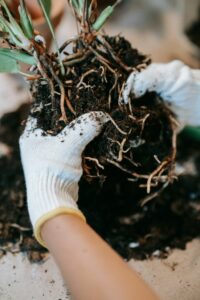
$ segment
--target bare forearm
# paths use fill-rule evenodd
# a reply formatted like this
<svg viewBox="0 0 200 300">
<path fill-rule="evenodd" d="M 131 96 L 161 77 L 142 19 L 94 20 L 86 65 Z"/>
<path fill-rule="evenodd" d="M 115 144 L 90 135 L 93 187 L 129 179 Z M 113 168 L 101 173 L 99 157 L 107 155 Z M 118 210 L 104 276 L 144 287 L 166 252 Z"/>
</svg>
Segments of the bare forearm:
<svg viewBox="0 0 200 300">
<path fill-rule="evenodd" d="M 42 229 L 42 236 L 47 246 L 54 257 L 75 299 L 80 300 L 119 300 L 131 300 L 135 299 L 140 300 L 154 300 L 159 299 L 150 289 L 136 274 L 90 227 L 77 217 L 71 216 L 67 216 L 61 215 L 45 223 Z"/>
</svg>

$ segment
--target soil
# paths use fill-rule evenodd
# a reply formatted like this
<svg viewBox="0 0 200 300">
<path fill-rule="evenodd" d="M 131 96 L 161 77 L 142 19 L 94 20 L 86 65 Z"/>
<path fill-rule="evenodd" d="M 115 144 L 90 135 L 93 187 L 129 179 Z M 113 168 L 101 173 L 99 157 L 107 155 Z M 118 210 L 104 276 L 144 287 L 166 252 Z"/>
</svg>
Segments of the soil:
<svg viewBox="0 0 200 300">
<path fill-rule="evenodd" d="M 200 14 L 199 16 L 199 20 L 198 20 L 191 25 L 186 31 L 186 33 L 190 39 L 193 43 L 200 47 L 200 40 L 199 36 L 200 32 Z"/>
<path fill-rule="evenodd" d="M 24 119 L 27 112 L 27 107 L 23 106 L 16 112 L 4 116 L 0 121 L 0 142 L 10 147 L 11 151 L 9 155 L 7 156 L 0 157 L 0 168 L 1 172 L 0 177 L 0 256 L 8 251 L 14 252 L 22 251 L 26 251 L 31 260 L 34 261 L 41 260 L 44 251 L 32 236 L 32 231 L 27 210 L 24 179 L 19 153 L 18 140 L 22 130 L 21 123 Z"/>
<path fill-rule="evenodd" d="M 184 249 L 187 242 L 200 236 L 200 143 L 189 140 L 183 136 L 179 136 L 178 143 L 178 160 L 182 166 L 190 161 L 194 162 L 193 169 L 197 168 L 195 174 L 187 174 L 179 177 L 178 181 L 171 185 L 158 197 L 144 206 L 140 207 L 139 203 L 145 192 L 132 182 L 128 182 L 120 171 L 115 170 L 114 177 L 110 177 L 100 189 L 99 182 L 87 183 L 89 182 L 82 178 L 80 189 L 80 198 L 79 205 L 85 214 L 90 225 L 115 249 L 126 259 L 134 258 L 139 259 L 145 259 L 154 255 L 161 257 L 165 257 L 171 249 L 177 248 Z M 32 230 L 26 231 L 21 231 L 26 228 L 30 228 L 30 223 L 27 210 L 24 181 L 22 169 L 20 161 L 18 145 L 18 139 L 22 128 L 21 123 L 25 118 L 23 113 L 28 110 L 23 108 L 13 113 L 6 115 L 1 119 L 0 134 L 0 141 L 11 147 L 11 152 L 10 156 L 0 158 L 0 180 L 0 250 L 3 250 L 2 254 L 8 251 L 26 251 L 31 261 L 36 261 L 41 260 L 46 250 L 40 247 L 32 235 Z M 20 226 L 16 229 L 16 224 Z"/>
<path fill-rule="evenodd" d="M 148 93 L 143 97 L 139 99 L 134 99 L 133 94 L 129 105 L 120 104 L 119 100 L 128 77 L 134 68 L 140 71 L 150 63 L 150 59 L 131 47 L 130 43 L 120 36 L 113 37 L 103 36 L 100 42 L 95 40 L 93 46 L 98 55 L 94 54 L 92 51 L 86 56 L 84 60 L 72 64 L 67 54 L 66 58 L 70 64 L 67 68 L 67 75 L 62 80 L 65 89 L 66 99 L 64 110 L 66 122 L 63 121 L 63 114 L 60 104 L 59 88 L 55 81 L 54 85 L 57 92 L 53 106 L 48 82 L 42 79 L 34 83 L 32 87 L 32 93 L 34 97 L 34 103 L 30 113 L 37 119 L 38 127 L 43 129 L 46 133 L 54 135 L 58 133 L 71 121 L 85 113 L 98 110 L 108 113 L 113 121 L 107 123 L 101 135 L 92 142 L 87 148 L 83 156 L 83 162 L 84 176 L 90 181 L 97 177 L 100 182 L 107 180 L 107 176 L 112 176 L 116 168 L 122 169 L 125 177 L 138 182 L 138 185 L 147 185 L 148 176 L 156 170 L 159 166 L 158 161 L 166 163 L 164 168 L 160 170 L 155 175 L 158 179 L 152 180 L 152 186 L 155 185 L 159 188 L 164 184 L 173 180 L 173 172 L 175 153 L 172 143 L 173 137 L 173 127 L 172 114 L 161 99 L 154 93 Z M 83 46 L 79 39 L 74 45 L 74 55 L 80 52 Z M 104 171 L 100 169 L 96 161 L 104 167 Z M 113 164 L 115 168 L 109 168 Z M 157 175 L 160 172 L 162 176 Z M 114 55 L 117 59 L 113 59 Z M 106 59 L 107 63 L 103 63 Z"/>
</svg>

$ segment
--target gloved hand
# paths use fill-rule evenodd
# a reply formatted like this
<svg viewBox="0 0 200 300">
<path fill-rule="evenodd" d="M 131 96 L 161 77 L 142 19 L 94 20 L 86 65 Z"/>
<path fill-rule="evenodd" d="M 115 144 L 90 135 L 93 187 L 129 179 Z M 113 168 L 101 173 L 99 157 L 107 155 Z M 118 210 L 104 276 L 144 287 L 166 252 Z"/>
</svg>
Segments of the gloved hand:
<svg viewBox="0 0 200 300">
<path fill-rule="evenodd" d="M 36 119 L 29 118 L 24 132 L 20 139 L 20 147 L 22 163 L 24 171 L 26 183 L 28 207 L 30 217 L 34 230 L 35 236 L 39 243 L 45 246 L 41 237 L 41 226 L 48 220 L 60 214 L 71 214 L 76 215 L 85 220 L 84 216 L 78 208 L 76 203 L 78 199 L 78 183 L 82 175 L 82 153 L 88 143 L 94 139 L 100 132 L 103 126 L 109 119 L 103 112 L 92 112 L 83 115 L 68 125 L 61 133 L 56 136 L 46 135 L 43 130 L 36 128 Z"/>
<path fill-rule="evenodd" d="M 147 69 L 139 73 L 137 72 L 132 73 L 129 78 L 123 94 L 123 99 L 125 103 L 128 103 L 130 93 L 133 93 L 135 96 L 137 98 L 143 95 L 148 91 L 154 91 L 158 93 L 171 107 L 173 111 L 176 115 L 178 119 L 182 126 L 188 125 L 195 126 L 200 126 L 200 70 L 193 70 L 180 61 L 174 61 L 167 64 L 158 64 L 154 63 L 147 67 Z"/>
</svg>

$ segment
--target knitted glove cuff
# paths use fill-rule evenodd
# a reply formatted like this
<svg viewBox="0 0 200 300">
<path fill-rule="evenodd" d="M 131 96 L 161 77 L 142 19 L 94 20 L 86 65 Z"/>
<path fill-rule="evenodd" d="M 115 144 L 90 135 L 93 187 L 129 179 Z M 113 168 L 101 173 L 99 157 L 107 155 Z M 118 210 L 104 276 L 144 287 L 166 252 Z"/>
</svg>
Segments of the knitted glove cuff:
<svg viewBox="0 0 200 300">
<path fill-rule="evenodd" d="M 81 169 L 72 171 L 68 173 L 58 174 L 54 172 L 49 171 L 48 168 L 44 168 L 42 171 L 37 174 L 31 172 L 31 176 L 27 176 L 27 196 L 28 206 L 30 217 L 34 230 L 36 238 L 40 244 L 44 245 L 40 233 L 42 225 L 48 220 L 60 214 L 71 214 L 79 216 L 81 219 L 85 220 L 85 218 L 81 212 L 80 212 L 76 203 L 78 196 L 78 182 L 80 178 L 81 174 Z"/>
<path fill-rule="evenodd" d="M 37 221 L 34 228 L 34 234 L 36 239 L 39 243 L 41 245 L 45 248 L 47 248 L 47 247 L 44 242 L 41 235 L 41 231 L 42 227 L 45 223 L 46 222 L 55 217 L 61 215 L 71 215 L 76 216 L 83 220 L 85 222 L 86 222 L 86 218 L 85 217 L 81 211 L 77 209 L 74 209 L 65 207 L 61 207 L 51 211 L 50 211 L 44 215 L 39 219 Z"/>
</svg>

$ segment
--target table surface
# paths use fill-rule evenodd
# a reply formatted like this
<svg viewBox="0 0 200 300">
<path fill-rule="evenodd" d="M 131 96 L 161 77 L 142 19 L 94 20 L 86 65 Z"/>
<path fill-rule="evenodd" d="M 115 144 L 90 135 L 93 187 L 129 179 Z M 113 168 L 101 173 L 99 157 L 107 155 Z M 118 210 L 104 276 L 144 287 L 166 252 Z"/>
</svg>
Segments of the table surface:
<svg viewBox="0 0 200 300">
<path fill-rule="evenodd" d="M 183 251 L 179 250 L 175 250 L 167 259 L 163 260 L 155 258 L 151 260 L 141 261 L 137 261 L 131 260 L 129 263 L 150 286 L 156 290 L 161 299 L 166 300 L 200 300 L 200 294 L 199 290 L 200 284 L 200 241 L 195 240 L 187 245 L 187 250 Z M 28 260 L 25 254 L 20 253 L 16 254 L 8 254 L 0 259 L 0 271 L 1 275 L 0 286 L 0 299 L 5 300 L 14 300 L 18 299 L 22 300 L 33 299 L 38 300 L 42 299 L 55 300 L 71 300 L 70 295 L 51 256 L 47 255 L 45 260 L 40 264 L 31 264 Z"/>
</svg>

